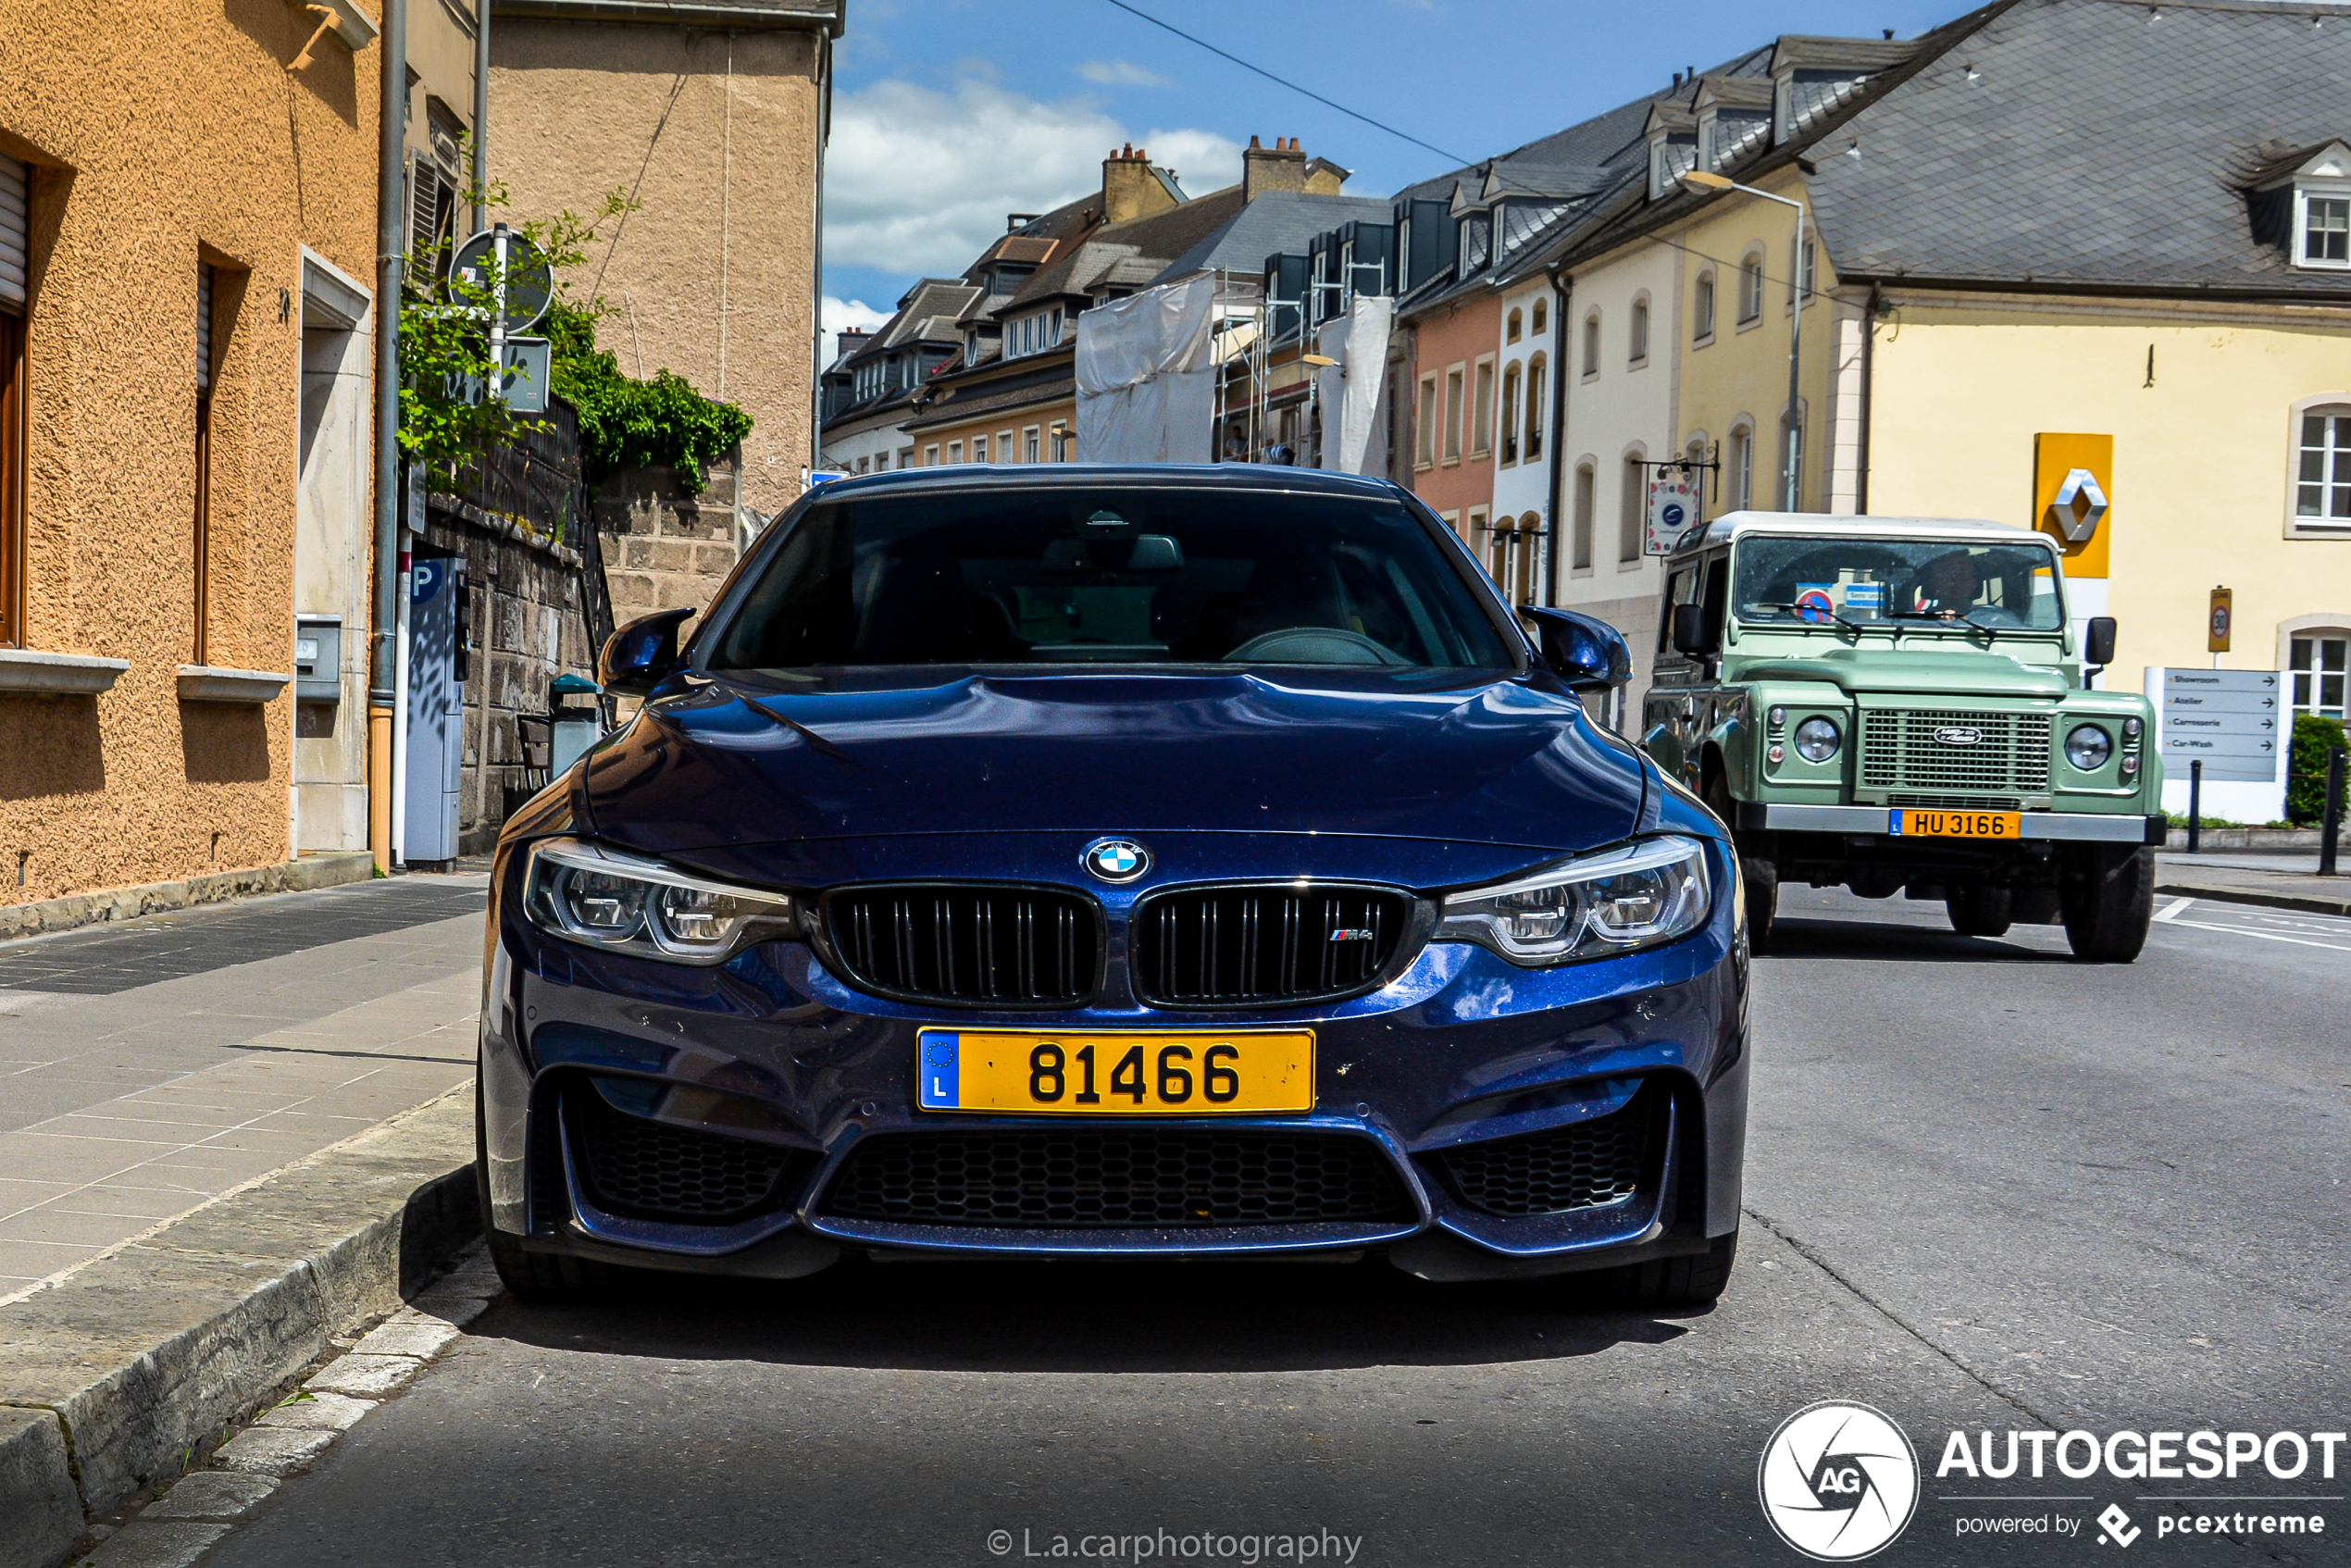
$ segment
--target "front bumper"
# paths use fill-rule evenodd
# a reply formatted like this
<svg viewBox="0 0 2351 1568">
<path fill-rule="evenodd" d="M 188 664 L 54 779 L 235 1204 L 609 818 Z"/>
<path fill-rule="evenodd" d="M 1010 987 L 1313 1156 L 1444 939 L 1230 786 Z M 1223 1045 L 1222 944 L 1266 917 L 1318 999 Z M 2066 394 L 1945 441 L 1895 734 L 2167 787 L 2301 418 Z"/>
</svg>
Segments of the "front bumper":
<svg viewBox="0 0 2351 1568">
<path fill-rule="evenodd" d="M 1898 837 L 1902 808 L 1859 805 L 1820 805 L 1743 803 L 1737 810 L 1740 829 L 1860 834 Z M 2073 841 L 2160 846 L 2165 840 L 2168 821 L 2160 815 L 2088 814 L 2028 811 L 2019 814 L 2022 841 Z"/>
<path fill-rule="evenodd" d="M 1312 1025 L 1318 1037 L 1315 1110 L 1300 1117 L 1036 1119 L 916 1110 L 916 1030 L 924 1025 L 981 1027 L 989 1014 L 894 1002 L 850 989 L 796 941 L 760 945 L 717 969 L 689 969 L 565 944 L 520 919 L 513 892 L 520 857 L 508 850 L 495 877 L 481 1037 L 485 1150 L 492 1223 L 530 1248 L 653 1267 L 777 1276 L 821 1267 L 843 1248 L 887 1255 L 1062 1257 L 1383 1255 L 1428 1277 L 1466 1278 L 1597 1268 L 1701 1250 L 1737 1225 L 1748 1080 L 1747 955 L 1727 890 L 1701 932 L 1650 952 L 1548 970 L 1521 969 L 1465 943 L 1429 943 L 1393 983 L 1364 997 L 1297 1013 L 1216 1016 L 1145 1008 L 1111 989 L 1091 1007 L 1050 1016 L 1056 1028 Z M 1150 1226 L 953 1223 L 844 1212 L 835 1199 L 852 1160 L 877 1139 L 947 1134 L 1069 1133 L 1073 1126 L 1123 1135 L 1131 1127 L 1239 1140 L 1308 1137 L 1345 1139 L 1377 1161 L 1398 1201 L 1375 1215 Z M 779 1152 L 789 1170 L 761 1212 L 701 1222 L 603 1205 L 568 1105 L 608 1116 L 612 1102 L 571 1100 L 593 1080 L 620 1085 L 643 1118 L 688 1138 L 717 1137 Z M 1603 1201 L 1522 1213 L 1467 1194 L 1457 1174 L 1467 1156 L 1559 1149 L 1613 1114 L 1648 1126 L 1638 1183 Z M 1715 844 L 1717 888 L 1732 887 L 1728 852 Z M 991 1021 L 1031 1027 L 1045 1020 L 1028 1014 Z"/>
</svg>

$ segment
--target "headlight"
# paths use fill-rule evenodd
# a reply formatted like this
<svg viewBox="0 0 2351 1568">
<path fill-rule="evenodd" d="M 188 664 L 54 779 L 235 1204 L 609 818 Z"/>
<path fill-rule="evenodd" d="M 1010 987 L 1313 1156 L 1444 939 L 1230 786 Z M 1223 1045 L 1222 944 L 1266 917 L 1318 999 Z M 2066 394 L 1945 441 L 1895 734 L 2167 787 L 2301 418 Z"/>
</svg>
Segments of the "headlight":
<svg viewBox="0 0 2351 1568">
<path fill-rule="evenodd" d="M 2066 738 L 2065 752 L 2068 760 L 2077 770 L 2092 773 L 2102 767 L 2112 754 L 2112 740 L 2104 729 L 2095 725 L 2082 725 L 2072 729 Z"/>
<path fill-rule="evenodd" d="M 1543 965 L 1623 952 L 1676 940 L 1700 927 L 1707 916 L 1710 902 L 1704 848 L 1695 840 L 1669 835 L 1578 859 L 1521 880 L 1449 896 L 1436 939 L 1480 942 L 1518 964 Z"/>
<path fill-rule="evenodd" d="M 1841 734 L 1836 725 L 1827 718 L 1815 716 L 1801 723 L 1795 731 L 1796 750 L 1806 761 L 1816 764 L 1825 762 L 1835 756 L 1841 742 Z"/>
<path fill-rule="evenodd" d="M 697 964 L 721 964 L 751 940 L 798 934 L 797 908 L 790 894 L 733 887 L 700 878 L 662 865 L 570 839 L 540 841 L 530 851 L 524 908 L 533 924 L 567 940 L 655 958 Z"/>
</svg>

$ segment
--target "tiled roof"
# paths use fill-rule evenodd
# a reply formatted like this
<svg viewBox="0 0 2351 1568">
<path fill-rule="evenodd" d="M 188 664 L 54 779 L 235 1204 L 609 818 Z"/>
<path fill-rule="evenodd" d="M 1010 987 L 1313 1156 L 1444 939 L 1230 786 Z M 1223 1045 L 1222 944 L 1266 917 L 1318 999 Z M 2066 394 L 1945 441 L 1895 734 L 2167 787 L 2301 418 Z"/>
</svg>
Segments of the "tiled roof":
<svg viewBox="0 0 2351 1568">
<path fill-rule="evenodd" d="M 2289 145 L 2308 148 L 2351 131 L 2351 6 L 2212 4 L 2165 0 L 2158 6 L 2103 0 L 2020 0 L 1957 42 L 1928 68 L 1855 114 L 1813 149 L 1812 206 L 1840 277 L 2085 286 L 2131 290 L 2233 290 L 2345 298 L 2351 277 L 2295 269 L 2281 246 L 2255 240 L 2245 176 Z"/>
<path fill-rule="evenodd" d="M 1126 256 L 1174 257 L 1182 255 L 1242 205 L 1242 187 L 1236 185 L 1155 213 L 1094 229 L 1077 244 L 1025 281 L 1006 308 L 1013 309 L 1078 292 L 1099 281 L 1111 264 Z"/>
<path fill-rule="evenodd" d="M 1269 192 L 1244 205 L 1228 208 L 1225 220 L 1157 270 L 1151 281 L 1163 282 L 1216 268 L 1253 276 L 1262 273 L 1266 256 L 1278 252 L 1302 252 L 1313 237 L 1350 221 L 1388 222 L 1391 204 L 1385 199 L 1291 192 Z"/>
</svg>

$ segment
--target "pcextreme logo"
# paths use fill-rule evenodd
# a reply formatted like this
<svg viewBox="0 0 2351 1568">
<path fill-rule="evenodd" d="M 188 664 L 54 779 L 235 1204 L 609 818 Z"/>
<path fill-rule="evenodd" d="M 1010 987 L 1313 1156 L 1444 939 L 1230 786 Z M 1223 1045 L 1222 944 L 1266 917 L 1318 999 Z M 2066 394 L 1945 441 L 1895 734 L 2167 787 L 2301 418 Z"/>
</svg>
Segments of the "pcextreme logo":
<svg viewBox="0 0 2351 1568">
<path fill-rule="evenodd" d="M 1868 1405 L 1831 1400 L 1810 1405 L 1785 1421 L 1767 1443 L 1759 1468 L 1759 1495 L 1767 1521 L 1788 1546 L 1815 1561 L 1843 1562 L 1868 1557 L 1897 1539 L 1913 1516 L 1920 1494 L 1920 1465 L 1908 1437 L 1888 1416 Z"/>
</svg>

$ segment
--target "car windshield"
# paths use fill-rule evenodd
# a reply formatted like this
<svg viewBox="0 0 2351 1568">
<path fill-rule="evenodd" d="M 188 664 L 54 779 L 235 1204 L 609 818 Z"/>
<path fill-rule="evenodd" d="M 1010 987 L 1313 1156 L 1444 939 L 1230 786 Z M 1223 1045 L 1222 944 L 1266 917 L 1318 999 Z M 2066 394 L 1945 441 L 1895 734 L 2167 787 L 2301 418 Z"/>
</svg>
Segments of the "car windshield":
<svg viewBox="0 0 2351 1568">
<path fill-rule="evenodd" d="M 793 526 L 703 656 L 704 668 L 788 669 L 877 666 L 1093 664 L 1339 665 L 1410 668 L 1511 668 L 1516 661 L 1495 619 L 1424 524 L 1401 503 L 1370 498 L 1175 487 L 1039 486 L 844 499 L 813 507 Z"/>
<path fill-rule="evenodd" d="M 1858 538 L 1797 538 L 1751 535 L 1738 542 L 1735 583 L 1735 614 L 1747 622 L 1899 626 L 1907 628 L 1961 624 L 1985 629 L 2059 630 L 2063 623 L 2054 556 L 2049 548 L 2034 543 L 1969 544 L 1951 541 Z"/>
</svg>

